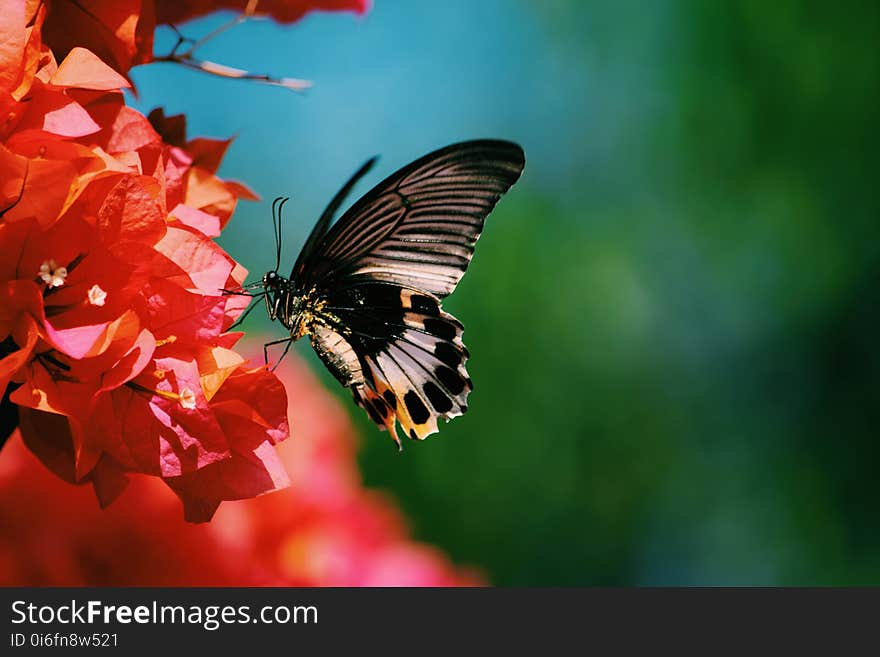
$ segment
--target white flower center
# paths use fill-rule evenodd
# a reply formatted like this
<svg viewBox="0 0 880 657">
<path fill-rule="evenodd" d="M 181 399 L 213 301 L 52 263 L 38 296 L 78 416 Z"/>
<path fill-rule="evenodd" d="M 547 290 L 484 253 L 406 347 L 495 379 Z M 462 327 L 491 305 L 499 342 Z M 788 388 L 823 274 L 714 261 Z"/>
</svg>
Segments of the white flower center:
<svg viewBox="0 0 880 657">
<path fill-rule="evenodd" d="M 51 259 L 42 263 L 40 267 L 39 274 L 42 281 L 47 284 L 50 288 L 59 287 L 64 284 L 66 278 L 68 273 L 66 267 L 59 267 L 54 259 Z"/>
<path fill-rule="evenodd" d="M 182 407 L 188 410 L 192 410 L 196 408 L 196 397 L 194 392 L 188 388 L 184 388 L 180 390 L 179 397 L 179 402 Z"/>
<path fill-rule="evenodd" d="M 98 306 L 104 306 L 106 302 L 107 292 L 100 287 L 99 285 L 95 284 L 88 290 L 88 301 L 91 305 Z"/>
</svg>

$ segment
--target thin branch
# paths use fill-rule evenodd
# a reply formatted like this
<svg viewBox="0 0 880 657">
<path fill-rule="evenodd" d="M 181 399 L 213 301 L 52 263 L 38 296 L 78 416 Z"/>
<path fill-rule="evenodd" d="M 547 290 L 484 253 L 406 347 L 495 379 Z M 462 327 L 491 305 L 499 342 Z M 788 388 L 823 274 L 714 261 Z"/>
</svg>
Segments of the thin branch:
<svg viewBox="0 0 880 657">
<path fill-rule="evenodd" d="M 243 13 L 235 17 L 233 20 L 223 24 L 205 36 L 193 43 L 185 55 L 193 55 L 195 50 L 214 38 L 231 28 L 236 26 L 253 16 L 259 0 L 250 0 Z"/>
<path fill-rule="evenodd" d="M 153 58 L 155 62 L 175 63 L 191 69 L 226 78 L 256 81 L 265 84 L 281 87 L 300 92 L 312 86 L 311 81 L 293 78 L 271 76 L 267 74 L 259 74 L 213 62 L 196 58 L 195 51 L 224 32 L 240 24 L 254 15 L 259 0 L 249 0 L 244 12 L 228 22 L 223 24 L 198 40 L 194 40 L 183 35 L 177 27 L 173 25 L 169 26 L 179 38 L 169 54 Z M 177 52 L 184 43 L 192 44 L 183 52 Z"/>
<path fill-rule="evenodd" d="M 265 84 L 283 87 L 300 93 L 314 84 L 310 81 L 301 79 L 281 77 L 274 77 L 267 74 L 258 74 L 216 63 L 205 60 L 200 60 L 184 55 L 177 55 L 173 54 L 154 58 L 154 62 L 162 62 L 175 63 L 191 69 L 226 78 L 256 81 Z"/>
</svg>

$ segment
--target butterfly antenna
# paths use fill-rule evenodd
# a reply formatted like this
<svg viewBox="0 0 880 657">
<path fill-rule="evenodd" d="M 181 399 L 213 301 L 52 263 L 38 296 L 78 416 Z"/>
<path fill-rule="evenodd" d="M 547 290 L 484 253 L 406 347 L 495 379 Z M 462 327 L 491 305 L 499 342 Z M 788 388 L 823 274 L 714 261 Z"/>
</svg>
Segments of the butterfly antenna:
<svg viewBox="0 0 880 657">
<path fill-rule="evenodd" d="M 280 230 L 277 209 L 278 204 L 284 199 L 279 196 L 274 199 L 272 205 L 272 218 L 274 238 L 276 246 L 276 265 L 275 270 L 277 271 L 280 261 L 280 246 L 279 242 L 280 238 Z"/>
<path fill-rule="evenodd" d="M 282 250 L 282 212 L 284 204 L 289 200 L 289 196 L 283 198 L 279 197 L 280 201 L 277 207 L 277 225 L 276 242 L 277 246 L 276 253 L 276 262 L 275 271 L 277 272 L 280 266 L 280 261 Z"/>
</svg>

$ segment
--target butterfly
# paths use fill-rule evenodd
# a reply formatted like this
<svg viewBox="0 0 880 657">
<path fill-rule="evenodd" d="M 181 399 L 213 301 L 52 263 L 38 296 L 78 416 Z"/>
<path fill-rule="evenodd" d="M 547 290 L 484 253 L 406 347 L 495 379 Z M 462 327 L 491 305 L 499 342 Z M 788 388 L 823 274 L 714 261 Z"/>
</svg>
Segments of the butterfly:
<svg viewBox="0 0 880 657">
<path fill-rule="evenodd" d="M 307 336 L 323 363 L 379 428 L 388 430 L 400 449 L 397 423 L 408 437 L 421 440 L 438 430 L 438 418 L 447 420 L 465 413 L 472 382 L 464 366 L 469 354 L 462 341 L 462 323 L 441 308 L 442 299 L 453 292 L 468 266 L 485 219 L 502 196 L 519 179 L 525 164 L 524 150 L 515 143 L 496 140 L 477 140 L 454 144 L 424 156 L 391 175 L 353 204 L 334 224 L 333 217 L 356 183 L 375 165 L 376 157 L 366 162 L 337 193 L 317 221 L 287 278 L 278 273 L 281 257 L 281 213 L 286 197 L 272 203 L 276 242 L 276 267 L 242 289 L 262 289 L 249 296 L 262 297 L 270 320 L 280 320 L 290 335 L 263 346 L 267 364 L 269 346 L 286 343 L 282 359 L 294 341 Z"/>
</svg>

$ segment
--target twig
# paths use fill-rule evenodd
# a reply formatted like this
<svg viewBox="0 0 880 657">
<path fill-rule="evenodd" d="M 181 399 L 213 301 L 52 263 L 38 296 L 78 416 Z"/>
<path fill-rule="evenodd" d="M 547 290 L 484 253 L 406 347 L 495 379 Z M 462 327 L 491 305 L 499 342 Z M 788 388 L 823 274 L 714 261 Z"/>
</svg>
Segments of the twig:
<svg viewBox="0 0 880 657">
<path fill-rule="evenodd" d="M 216 63 L 205 60 L 199 60 L 181 55 L 171 55 L 154 58 L 154 62 L 166 62 L 175 63 L 196 70 L 221 77 L 233 79 L 251 80 L 270 85 L 283 87 L 299 92 L 311 87 L 313 83 L 307 80 L 291 78 L 278 78 L 265 74 L 258 74 Z"/>
<path fill-rule="evenodd" d="M 240 24 L 254 15 L 259 0 L 249 0 L 244 12 L 228 22 L 223 24 L 200 39 L 194 40 L 183 35 L 175 25 L 168 25 L 174 31 L 178 38 L 177 42 L 168 54 L 154 58 L 154 62 L 176 63 L 185 67 L 221 77 L 232 79 L 250 80 L 270 85 L 283 87 L 300 93 L 313 85 L 310 81 L 301 79 L 282 77 L 274 77 L 267 74 L 257 74 L 244 70 L 209 61 L 195 58 L 195 51 L 211 40 L 226 31 Z M 177 52 L 184 43 L 192 44 L 183 52 Z"/>
<path fill-rule="evenodd" d="M 193 55 L 194 51 L 206 43 L 229 29 L 238 25 L 253 16 L 259 0 L 249 0 L 248 4 L 242 14 L 236 16 L 233 20 L 223 24 L 197 41 L 193 42 L 193 44 L 186 54 Z"/>
</svg>

